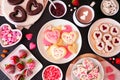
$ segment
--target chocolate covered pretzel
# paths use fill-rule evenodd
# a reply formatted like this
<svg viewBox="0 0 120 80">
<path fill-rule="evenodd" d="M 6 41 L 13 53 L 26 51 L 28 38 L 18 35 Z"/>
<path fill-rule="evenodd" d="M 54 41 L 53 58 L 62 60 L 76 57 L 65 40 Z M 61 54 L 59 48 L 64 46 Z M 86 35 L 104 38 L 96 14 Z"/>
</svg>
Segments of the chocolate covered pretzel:
<svg viewBox="0 0 120 80">
<path fill-rule="evenodd" d="M 35 0 L 29 0 L 26 7 L 26 10 L 29 15 L 35 15 L 41 12 L 43 8 L 43 5 L 41 3 L 37 3 L 37 1 Z M 35 7 L 34 11 L 33 9 L 32 11 L 32 7 Z"/>
<path fill-rule="evenodd" d="M 11 19 L 12 20 L 15 22 L 23 22 L 27 19 L 27 15 L 25 10 L 20 6 L 16 6 L 14 9 L 14 12 L 11 12 L 9 15 L 9 16 Z M 19 13 L 21 16 L 18 16 Z"/>
<path fill-rule="evenodd" d="M 21 3 L 25 0 L 8 0 L 9 3 L 13 5 L 16 5 Z"/>
</svg>

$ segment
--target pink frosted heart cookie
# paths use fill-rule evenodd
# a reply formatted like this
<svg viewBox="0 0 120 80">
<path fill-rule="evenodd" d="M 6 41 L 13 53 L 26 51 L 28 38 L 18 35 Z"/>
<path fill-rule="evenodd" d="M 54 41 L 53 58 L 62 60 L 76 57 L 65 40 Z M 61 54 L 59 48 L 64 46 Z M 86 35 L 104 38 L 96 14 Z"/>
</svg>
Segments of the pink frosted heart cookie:
<svg viewBox="0 0 120 80">
<path fill-rule="evenodd" d="M 44 33 L 45 39 L 46 40 L 51 43 L 57 43 L 60 37 L 60 31 L 58 30 L 52 30 L 54 31 L 50 30 L 46 30 Z"/>
<path fill-rule="evenodd" d="M 58 60 L 59 60 L 65 56 L 67 52 L 65 48 L 63 47 L 58 47 L 57 45 L 54 45 L 50 46 L 48 54 L 49 52 L 50 54 L 53 58 L 53 59 Z"/>
<path fill-rule="evenodd" d="M 76 41 L 77 37 L 78 37 L 76 32 L 74 31 L 70 32 L 71 33 L 66 32 L 62 33 L 61 37 L 63 41 L 67 44 L 72 44 Z"/>
<path fill-rule="evenodd" d="M 16 29 L 12 29 L 10 25 L 6 24 L 2 24 L 4 25 L 1 25 L 0 32 L 0 37 L 1 45 L 4 47 L 8 47 L 12 46 L 16 44 L 21 40 L 22 36 L 22 32 L 20 30 Z"/>
</svg>

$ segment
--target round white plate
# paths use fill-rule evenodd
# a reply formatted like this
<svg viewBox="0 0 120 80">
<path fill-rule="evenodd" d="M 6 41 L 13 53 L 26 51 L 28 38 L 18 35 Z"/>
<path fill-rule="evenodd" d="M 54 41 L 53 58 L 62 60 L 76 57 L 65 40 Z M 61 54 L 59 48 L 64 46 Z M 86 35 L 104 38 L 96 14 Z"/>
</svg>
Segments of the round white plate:
<svg viewBox="0 0 120 80">
<path fill-rule="evenodd" d="M 74 65 L 73 64 L 72 71 L 75 69 L 76 69 L 77 64 L 79 64 L 83 62 L 83 60 L 87 58 L 87 59 L 91 60 L 94 64 L 95 65 L 99 67 L 100 75 L 100 79 L 98 80 L 103 80 L 104 78 L 104 70 L 100 62 L 97 60 L 93 58 L 89 57 L 87 57 L 79 59 Z M 77 79 L 71 71 L 71 78 L 74 80 L 79 80 L 81 79 Z"/>
<path fill-rule="evenodd" d="M 93 37 L 93 32 L 96 30 L 98 30 L 98 26 L 102 23 L 109 23 L 116 26 L 117 28 L 118 26 L 119 32 L 120 30 L 120 23 L 119 23 L 116 21 L 112 19 L 108 18 L 103 18 L 101 19 L 100 19 L 93 23 L 90 28 L 88 34 L 88 41 L 91 48 L 95 53 L 103 57 L 111 57 L 117 55 L 120 51 L 120 46 L 114 47 L 114 50 L 112 52 L 108 53 L 98 50 L 95 45 L 95 39 Z M 120 32 L 119 33 L 118 35 L 120 35 Z"/>
<path fill-rule="evenodd" d="M 81 34 L 78 29 L 74 24 L 67 20 L 61 19 L 54 19 L 56 20 L 52 20 L 48 22 L 44 25 L 43 26 L 40 30 L 38 34 L 37 41 L 37 45 L 40 52 L 43 57 L 47 60 L 53 63 L 61 64 L 66 63 L 72 60 L 78 55 L 81 48 L 82 42 Z M 44 36 L 45 35 L 43 35 L 45 30 L 47 29 L 48 25 L 58 26 L 59 25 L 71 25 L 73 30 L 78 32 L 78 38 L 76 42 L 78 45 L 78 49 L 77 53 L 73 54 L 68 58 L 64 59 L 66 58 L 63 58 L 59 60 L 55 60 L 50 56 L 48 55 L 44 47 L 44 43 L 43 45 L 42 43 Z"/>
</svg>

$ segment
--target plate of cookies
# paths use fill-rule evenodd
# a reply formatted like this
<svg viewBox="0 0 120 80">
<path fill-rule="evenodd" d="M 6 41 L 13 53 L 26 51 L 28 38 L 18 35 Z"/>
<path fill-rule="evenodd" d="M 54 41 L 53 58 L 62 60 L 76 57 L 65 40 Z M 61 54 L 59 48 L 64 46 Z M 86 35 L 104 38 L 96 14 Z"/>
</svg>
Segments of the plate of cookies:
<svg viewBox="0 0 120 80">
<path fill-rule="evenodd" d="M 117 55 L 120 51 L 120 24 L 116 21 L 112 19 L 108 18 L 103 18 L 98 20 L 94 23 L 93 23 L 90 29 L 88 34 L 88 38 L 89 44 L 93 51 L 97 54 L 103 57 L 111 57 Z"/>
<path fill-rule="evenodd" d="M 95 59 L 90 57 L 84 57 L 86 58 L 82 58 L 77 61 L 73 66 L 71 72 L 71 76 L 72 80 L 103 80 L 104 78 L 104 70 L 101 64 L 98 60 Z"/>
<path fill-rule="evenodd" d="M 76 57 L 78 55 L 81 48 L 82 42 L 81 34 L 78 29 L 74 24 L 69 21 L 62 19 L 54 19 L 56 20 L 52 20 L 48 22 L 44 25 L 43 26 L 40 30 L 38 34 L 37 41 L 37 45 L 40 52 L 43 57 L 47 60 L 53 63 L 61 64 L 66 63 L 70 61 Z"/>
</svg>

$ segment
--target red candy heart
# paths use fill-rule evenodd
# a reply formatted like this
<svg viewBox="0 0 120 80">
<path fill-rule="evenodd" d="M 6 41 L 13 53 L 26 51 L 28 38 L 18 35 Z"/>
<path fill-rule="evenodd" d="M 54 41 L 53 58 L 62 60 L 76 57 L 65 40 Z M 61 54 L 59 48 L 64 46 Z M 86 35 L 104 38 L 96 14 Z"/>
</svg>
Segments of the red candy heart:
<svg viewBox="0 0 120 80">
<path fill-rule="evenodd" d="M 115 80 L 115 75 L 114 74 L 110 74 L 109 76 L 108 74 L 108 80 Z"/>
</svg>

